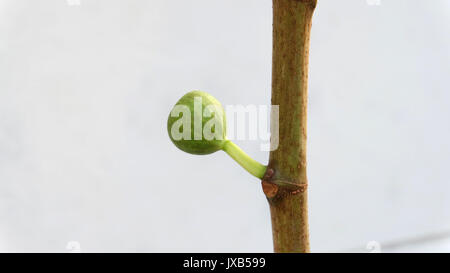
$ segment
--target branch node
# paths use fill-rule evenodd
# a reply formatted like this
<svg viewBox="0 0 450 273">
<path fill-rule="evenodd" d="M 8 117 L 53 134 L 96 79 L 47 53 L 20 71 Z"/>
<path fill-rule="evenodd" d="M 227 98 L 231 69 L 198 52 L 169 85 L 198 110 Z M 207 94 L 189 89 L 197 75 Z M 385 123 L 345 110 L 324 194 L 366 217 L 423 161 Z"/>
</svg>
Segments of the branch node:
<svg viewBox="0 0 450 273">
<path fill-rule="evenodd" d="M 277 185 L 267 181 L 262 180 L 262 187 L 263 191 L 267 198 L 272 198 L 276 196 L 278 192 L 278 187 Z"/>
</svg>

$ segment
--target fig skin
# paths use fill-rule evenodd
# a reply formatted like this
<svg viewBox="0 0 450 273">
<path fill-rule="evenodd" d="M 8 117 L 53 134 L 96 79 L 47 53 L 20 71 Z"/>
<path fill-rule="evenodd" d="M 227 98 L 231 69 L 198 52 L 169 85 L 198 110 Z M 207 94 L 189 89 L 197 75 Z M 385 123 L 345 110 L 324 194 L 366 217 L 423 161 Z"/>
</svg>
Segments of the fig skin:
<svg viewBox="0 0 450 273">
<path fill-rule="evenodd" d="M 177 116 L 172 117 L 172 110 L 169 115 L 167 123 L 167 128 L 169 136 L 174 145 L 183 151 L 192 154 L 201 155 L 205 155 L 213 153 L 222 149 L 226 141 L 226 117 L 225 112 L 220 102 L 208 93 L 196 90 L 197 91 L 192 91 L 186 94 L 175 104 L 174 108 L 178 105 L 186 105 L 190 112 L 191 130 L 190 139 L 185 139 L 183 138 L 179 140 L 174 139 L 171 132 L 173 124 L 182 118 L 183 113 L 181 113 Z M 201 139 L 194 139 L 194 102 L 196 97 L 201 99 L 201 130 L 202 128 Z M 206 139 L 203 133 L 203 128 L 205 128 L 205 124 L 212 119 L 216 117 L 213 115 L 217 115 L 216 124 L 211 131 L 215 132 L 216 129 L 221 129 L 221 133 L 219 139 L 215 138 L 210 140 Z M 217 110 L 209 117 L 205 117 L 203 114 L 205 110 L 210 105 L 215 106 Z M 181 132 L 185 129 L 181 127 L 180 130 Z M 220 128 L 215 128 L 217 124 Z"/>
</svg>

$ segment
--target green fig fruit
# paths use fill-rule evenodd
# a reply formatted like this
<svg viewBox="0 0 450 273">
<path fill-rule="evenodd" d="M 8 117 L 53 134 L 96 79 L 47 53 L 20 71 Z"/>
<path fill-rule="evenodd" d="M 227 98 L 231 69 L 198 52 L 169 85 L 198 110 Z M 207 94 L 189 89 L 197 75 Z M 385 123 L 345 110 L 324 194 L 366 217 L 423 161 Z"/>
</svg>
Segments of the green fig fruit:
<svg viewBox="0 0 450 273">
<path fill-rule="evenodd" d="M 205 92 L 199 91 L 191 91 L 183 96 L 175 105 L 169 115 L 167 123 L 167 128 L 170 139 L 179 149 L 191 154 L 204 155 L 213 153 L 217 151 L 222 150 L 228 154 L 251 174 L 259 178 L 263 177 L 266 167 L 250 157 L 235 144 L 226 138 L 226 114 L 220 102 L 211 95 Z"/>
<path fill-rule="evenodd" d="M 208 93 L 200 91 L 191 91 L 183 96 L 175 105 L 169 116 L 167 124 L 167 128 L 171 141 L 180 149 L 191 154 L 203 155 L 210 154 L 222 149 L 226 139 L 226 117 L 225 112 L 220 102 Z"/>
</svg>

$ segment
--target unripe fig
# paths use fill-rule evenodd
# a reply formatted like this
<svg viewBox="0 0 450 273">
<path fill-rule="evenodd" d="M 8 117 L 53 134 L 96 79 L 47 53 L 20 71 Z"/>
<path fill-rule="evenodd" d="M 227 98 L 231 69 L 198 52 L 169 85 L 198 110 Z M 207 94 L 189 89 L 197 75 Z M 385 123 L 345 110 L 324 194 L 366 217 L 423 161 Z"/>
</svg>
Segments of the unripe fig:
<svg viewBox="0 0 450 273">
<path fill-rule="evenodd" d="M 191 91 L 183 96 L 175 105 L 169 116 L 167 124 L 167 129 L 171 140 L 178 148 L 188 153 L 202 155 L 213 153 L 222 149 L 226 139 L 226 117 L 225 112 L 220 102 L 208 93 L 200 91 Z"/>
<path fill-rule="evenodd" d="M 167 128 L 171 141 L 180 149 L 191 154 L 204 155 L 213 153 L 219 150 L 223 150 L 235 160 L 239 164 L 250 173 L 258 178 L 262 178 L 266 170 L 265 166 L 254 160 L 244 152 L 235 144 L 226 138 L 226 114 L 220 102 L 208 93 L 200 91 L 191 91 L 183 96 L 175 105 L 168 117 Z"/>
</svg>

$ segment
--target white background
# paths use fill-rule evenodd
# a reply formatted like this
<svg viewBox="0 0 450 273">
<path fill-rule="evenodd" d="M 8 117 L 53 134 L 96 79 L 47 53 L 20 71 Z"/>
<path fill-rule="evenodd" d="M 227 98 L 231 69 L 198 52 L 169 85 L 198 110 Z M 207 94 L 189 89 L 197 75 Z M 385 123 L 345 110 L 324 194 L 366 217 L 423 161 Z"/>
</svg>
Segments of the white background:
<svg viewBox="0 0 450 273">
<path fill-rule="evenodd" d="M 180 151 L 169 141 L 165 122 L 172 106 L 186 91 L 198 89 L 210 92 L 225 105 L 246 104 L 265 105 L 270 104 L 271 66 L 271 0 L 81 0 L 78 6 L 75 0 L 0 0 L 0 251 L 46 251 L 65 252 L 68 241 L 78 241 L 83 251 L 194 252 L 272 252 L 271 230 L 268 206 L 257 179 L 250 176 L 222 152 L 207 156 L 193 156 Z M 370 5 L 364 0 L 319 0 L 313 20 L 310 63 L 309 139 L 310 222 L 312 251 L 365 251 L 366 243 L 374 241 L 387 245 L 442 233 L 450 230 L 450 192 L 449 173 L 450 151 L 450 0 L 382 0 L 379 6 Z M 242 148 L 261 162 L 267 163 L 268 153 L 259 151 L 260 141 L 238 141 Z M 448 239 L 443 247 L 402 247 L 399 251 L 449 251 Z"/>
</svg>

